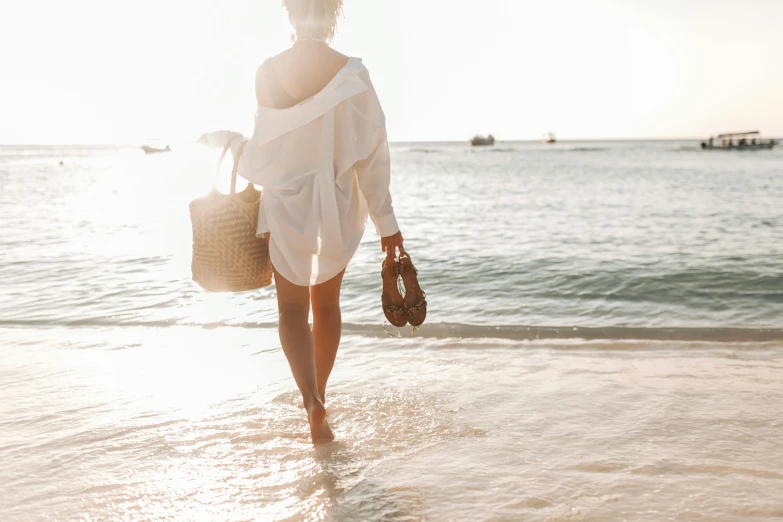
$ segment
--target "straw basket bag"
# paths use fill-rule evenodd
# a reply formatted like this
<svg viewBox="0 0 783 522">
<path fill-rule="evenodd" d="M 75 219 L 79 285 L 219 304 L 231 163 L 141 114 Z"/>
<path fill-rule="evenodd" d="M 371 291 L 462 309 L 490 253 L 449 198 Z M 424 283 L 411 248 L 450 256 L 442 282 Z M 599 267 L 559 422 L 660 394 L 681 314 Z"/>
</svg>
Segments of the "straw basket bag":
<svg viewBox="0 0 783 522">
<path fill-rule="evenodd" d="M 222 194 L 214 187 L 207 196 L 193 200 L 189 205 L 193 234 L 192 271 L 193 280 L 206 290 L 213 292 L 239 292 L 257 289 L 270 285 L 272 281 L 272 269 L 266 240 L 256 237 L 261 192 L 255 189 L 252 183 L 242 192 L 236 194 L 237 173 L 241 152 L 235 156 L 232 172 L 230 194 Z M 223 151 L 218 164 L 218 170 L 228 150 L 228 145 Z"/>
</svg>

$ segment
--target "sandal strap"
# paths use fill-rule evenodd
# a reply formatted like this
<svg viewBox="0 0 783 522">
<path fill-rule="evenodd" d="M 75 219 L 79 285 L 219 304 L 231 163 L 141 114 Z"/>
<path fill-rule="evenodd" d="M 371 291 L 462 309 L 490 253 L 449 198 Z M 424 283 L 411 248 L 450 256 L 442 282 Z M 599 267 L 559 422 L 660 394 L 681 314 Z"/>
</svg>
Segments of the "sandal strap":
<svg viewBox="0 0 783 522">
<path fill-rule="evenodd" d="M 404 312 L 406 311 L 401 307 L 397 306 L 393 304 L 389 304 L 389 305 L 383 307 L 383 310 L 389 313 Z"/>
<path fill-rule="evenodd" d="M 426 308 L 427 307 L 427 303 L 426 299 L 422 299 L 419 303 L 412 307 L 406 308 L 405 312 L 409 314 L 413 312 L 416 312 Z"/>
</svg>

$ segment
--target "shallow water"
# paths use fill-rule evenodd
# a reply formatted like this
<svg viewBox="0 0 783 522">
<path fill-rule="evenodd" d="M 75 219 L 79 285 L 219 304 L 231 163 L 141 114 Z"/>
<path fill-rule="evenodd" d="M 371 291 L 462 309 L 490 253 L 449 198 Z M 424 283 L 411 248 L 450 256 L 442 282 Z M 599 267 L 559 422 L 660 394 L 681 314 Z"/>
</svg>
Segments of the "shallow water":
<svg viewBox="0 0 783 522">
<path fill-rule="evenodd" d="M 347 335 L 328 396 L 328 412 L 339 441 L 315 449 L 308 441 L 305 419 L 272 330 L 170 328 L 46 328 L 26 333 L 24 346 L 16 329 L 0 329 L 3 354 L 0 395 L 1 512 L 4 520 L 150 519 L 225 520 L 772 520 L 783 516 L 783 444 L 780 405 L 783 401 L 783 347 L 776 345 L 614 341 L 609 352 L 602 342 L 506 342 L 494 340 L 417 339 L 387 340 Z"/>
<path fill-rule="evenodd" d="M 702 153 L 690 142 L 509 144 L 478 150 L 455 144 L 394 144 L 394 203 L 430 305 L 428 322 L 416 335 L 390 339 L 381 327 L 379 246 L 370 229 L 347 273 L 343 293 L 345 337 L 328 393 L 328 412 L 339 441 L 314 449 L 308 441 L 305 417 L 277 340 L 274 287 L 242 295 L 204 294 L 190 282 L 187 202 L 211 186 L 213 156 L 195 149 L 148 157 L 133 149 L 0 147 L 0 279 L 0 518 L 4 520 L 713 520 L 773 520 L 783 517 L 783 406 L 783 154 L 779 151 L 752 153 Z"/>
<path fill-rule="evenodd" d="M 428 291 L 431 323 L 466 325 L 507 325 L 577 327 L 710 327 L 781 328 L 783 302 L 783 150 L 750 152 L 704 152 L 685 142 L 514 144 L 479 150 L 456 144 L 393 145 L 393 195 L 407 246 L 420 269 L 423 288 Z M 0 321 L 5 324 L 271 324 L 277 319 L 273 290 L 230 296 L 209 296 L 189 282 L 190 244 L 188 201 L 206 192 L 213 183 L 215 155 L 197 148 L 149 157 L 130 149 L 16 149 L 0 148 L 1 201 L 4 236 L 0 256 Z M 343 298 L 346 323 L 379 325 L 380 255 L 377 239 L 369 228 L 361 249 L 347 270 Z M 225 188 L 229 176 L 225 167 L 219 180 Z"/>
</svg>

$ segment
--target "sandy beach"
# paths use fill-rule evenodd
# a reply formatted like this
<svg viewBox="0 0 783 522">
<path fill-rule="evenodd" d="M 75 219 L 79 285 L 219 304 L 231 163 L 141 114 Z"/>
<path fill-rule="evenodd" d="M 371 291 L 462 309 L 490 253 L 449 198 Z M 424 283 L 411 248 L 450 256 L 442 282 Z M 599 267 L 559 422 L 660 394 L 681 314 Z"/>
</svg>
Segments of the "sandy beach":
<svg viewBox="0 0 783 522">
<path fill-rule="evenodd" d="M 733 0 L 395 1 L 330 0 L 130 2 L 5 1 L 0 26 L 0 522 L 324 522 L 770 522 L 783 520 L 783 70 L 777 58 L 783 46 L 783 0 Z"/>
</svg>

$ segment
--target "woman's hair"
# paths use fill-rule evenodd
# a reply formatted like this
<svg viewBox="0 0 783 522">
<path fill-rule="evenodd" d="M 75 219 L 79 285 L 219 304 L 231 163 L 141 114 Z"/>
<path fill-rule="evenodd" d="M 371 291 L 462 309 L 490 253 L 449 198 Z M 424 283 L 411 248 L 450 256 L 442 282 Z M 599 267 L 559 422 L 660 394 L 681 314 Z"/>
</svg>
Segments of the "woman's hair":
<svg viewBox="0 0 783 522">
<path fill-rule="evenodd" d="M 342 13 L 343 0 L 283 0 L 283 5 L 287 9 L 290 21 L 294 28 L 297 38 L 331 41 L 335 35 L 337 22 Z"/>
</svg>

